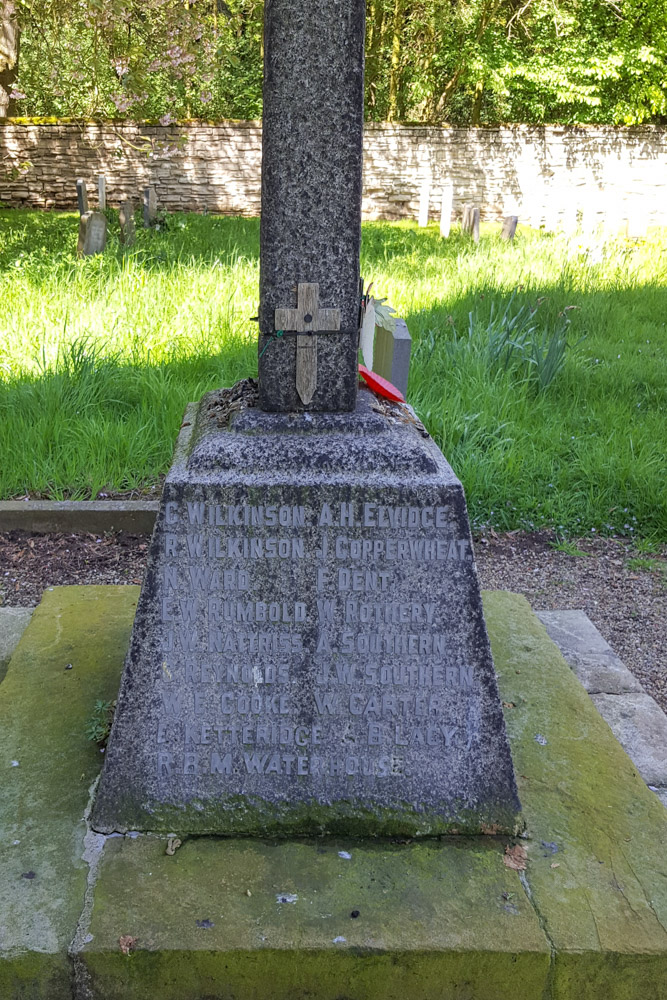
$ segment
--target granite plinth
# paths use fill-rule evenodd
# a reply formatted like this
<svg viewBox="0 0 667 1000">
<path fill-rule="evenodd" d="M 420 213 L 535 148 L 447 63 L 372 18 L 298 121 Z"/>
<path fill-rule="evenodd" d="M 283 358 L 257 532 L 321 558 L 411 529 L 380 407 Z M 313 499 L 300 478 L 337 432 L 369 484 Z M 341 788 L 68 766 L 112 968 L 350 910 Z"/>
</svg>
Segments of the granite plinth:
<svg viewBox="0 0 667 1000">
<path fill-rule="evenodd" d="M 369 391 L 360 391 L 356 414 L 269 415 L 247 406 L 221 422 L 220 394 L 211 394 L 188 413 L 162 499 L 93 821 L 100 831 L 138 829 L 247 834 L 336 833 L 363 835 L 430 835 L 513 830 L 518 822 L 519 803 L 481 604 L 463 490 L 448 464 L 406 406 L 381 406 Z"/>
<path fill-rule="evenodd" d="M 365 0 L 266 0 L 264 24 L 265 60 L 263 103 L 262 210 L 261 224 L 259 340 L 260 406 L 268 411 L 354 411 L 357 387 L 363 135 Z M 296 390 L 296 338 L 287 336 L 273 342 L 276 309 L 296 308 L 298 283 L 317 283 L 321 308 L 340 309 L 340 333 L 317 337 L 317 388 L 311 401 L 305 406 Z"/>
</svg>

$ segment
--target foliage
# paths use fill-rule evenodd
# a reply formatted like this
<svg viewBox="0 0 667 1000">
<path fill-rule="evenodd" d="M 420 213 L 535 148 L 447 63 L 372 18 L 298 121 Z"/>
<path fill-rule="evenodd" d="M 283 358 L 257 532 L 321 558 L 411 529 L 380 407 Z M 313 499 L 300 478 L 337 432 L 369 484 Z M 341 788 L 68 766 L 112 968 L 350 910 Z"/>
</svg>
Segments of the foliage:
<svg viewBox="0 0 667 1000">
<path fill-rule="evenodd" d="M 663 121 L 667 116 L 667 4 L 632 0 L 367 0 L 367 112 L 369 119 L 489 124 L 507 121 L 632 124 Z M 261 116 L 263 0 L 76 0 L 11 0 L 22 32 L 20 70 L 12 90 L 21 114 L 171 120 L 186 118 L 257 118 Z"/>
<path fill-rule="evenodd" d="M 560 536 L 595 531 L 667 540 L 667 459 L 664 446 L 667 346 L 667 233 L 655 234 L 645 243 L 613 241 L 601 249 L 520 228 L 513 244 L 501 241 L 497 226 L 482 224 L 479 247 L 454 228 L 448 240 L 440 240 L 437 226 L 419 230 L 414 224 L 368 223 L 363 230 L 362 273 L 407 321 L 414 344 L 408 398 L 465 485 L 472 521 L 502 529 L 553 527 Z M 154 496 L 168 467 L 185 406 L 211 389 L 256 374 L 259 258 L 259 221 L 176 214 L 160 232 L 138 229 L 136 247 L 128 253 L 119 246 L 115 219 L 104 256 L 76 259 L 77 215 L 7 210 L 0 213 L 0 282 L 4 334 L 0 347 L 0 497 L 95 498 L 130 492 Z M 579 347 L 565 350 L 562 367 L 545 392 L 510 366 L 491 365 L 483 351 L 464 351 L 452 360 L 456 330 L 464 342 L 472 312 L 474 337 L 507 325 L 519 314 L 538 346 L 570 322 L 568 338 Z"/>
<path fill-rule="evenodd" d="M 110 733 L 116 703 L 112 701 L 97 700 L 92 714 L 86 725 L 85 734 L 88 739 L 102 747 L 106 746 L 107 741 Z"/>
<path fill-rule="evenodd" d="M 527 303 L 513 310 L 516 293 L 506 302 L 502 300 L 499 307 L 492 301 L 489 318 L 485 320 L 480 317 L 476 308 L 468 314 L 468 330 L 466 338 L 459 336 L 453 327 L 451 342 L 445 346 L 453 364 L 463 365 L 470 356 L 482 357 L 491 374 L 501 371 L 521 380 L 530 381 L 539 392 L 547 389 L 564 367 L 568 340 L 567 334 L 569 323 L 566 312 L 561 313 L 554 329 L 539 329 L 534 317 L 544 300 L 538 299 L 534 306 Z"/>
<path fill-rule="evenodd" d="M 177 117 L 257 117 L 261 114 L 262 6 L 257 0 L 194 0 L 82 0 L 74 5 L 61 0 L 15 0 L 22 34 L 20 77 L 16 88 L 23 96 L 21 113 L 37 116 L 46 115 L 146 119 L 161 119 L 166 125 Z"/>
</svg>

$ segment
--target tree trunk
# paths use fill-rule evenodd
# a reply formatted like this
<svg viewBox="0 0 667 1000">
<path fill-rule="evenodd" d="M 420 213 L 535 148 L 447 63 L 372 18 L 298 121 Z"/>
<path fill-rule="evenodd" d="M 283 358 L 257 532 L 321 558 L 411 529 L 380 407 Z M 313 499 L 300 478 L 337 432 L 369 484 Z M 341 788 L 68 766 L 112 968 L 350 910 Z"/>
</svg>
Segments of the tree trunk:
<svg viewBox="0 0 667 1000">
<path fill-rule="evenodd" d="M 9 97 L 18 76 L 20 41 L 20 32 L 16 17 L 15 5 L 13 0 L 0 0 L 0 117 L 8 117 L 16 114 L 16 102 Z"/>
<path fill-rule="evenodd" d="M 460 79 L 466 68 L 466 64 L 461 64 L 447 83 L 436 105 L 435 112 L 436 116 L 440 116 L 458 85 Z"/>
<path fill-rule="evenodd" d="M 405 0 L 395 0 L 392 36 L 392 46 L 388 117 L 389 121 L 395 121 L 398 116 L 398 95 L 400 86 L 402 42 L 402 37 L 404 18 Z"/>
<path fill-rule="evenodd" d="M 476 84 L 475 89 L 472 107 L 471 124 L 474 127 L 478 126 L 480 122 L 482 104 L 484 87 L 484 80 L 478 80 Z"/>
<path fill-rule="evenodd" d="M 475 32 L 467 53 L 464 51 L 461 55 L 461 62 L 454 73 L 445 86 L 436 106 L 436 115 L 440 116 L 457 87 L 467 68 L 469 56 L 474 48 L 478 46 L 485 34 L 500 5 L 500 0 L 486 0 L 482 8 Z M 483 82 L 479 82 L 475 91 L 475 99 L 477 99 L 477 88 L 483 88 Z M 479 96 L 481 112 L 481 90 Z"/>
<path fill-rule="evenodd" d="M 367 90 L 369 107 L 375 107 L 377 98 L 377 89 L 380 72 L 380 63 L 385 24 L 385 0 L 373 0 L 369 6 L 369 39 L 367 65 Z"/>
</svg>

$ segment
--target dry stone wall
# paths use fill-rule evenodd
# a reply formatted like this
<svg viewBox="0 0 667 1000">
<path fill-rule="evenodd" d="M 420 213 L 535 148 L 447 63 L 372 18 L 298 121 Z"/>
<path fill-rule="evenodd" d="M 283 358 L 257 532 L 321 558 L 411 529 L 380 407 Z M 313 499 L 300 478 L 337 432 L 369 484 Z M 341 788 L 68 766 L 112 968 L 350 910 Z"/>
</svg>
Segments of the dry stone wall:
<svg viewBox="0 0 667 1000">
<path fill-rule="evenodd" d="M 417 218 L 421 191 L 429 185 L 431 219 L 439 216 L 442 184 L 453 183 L 455 216 L 460 216 L 464 202 L 480 204 L 483 219 L 490 220 L 517 213 L 523 222 L 551 226 L 559 218 L 571 217 L 581 211 L 614 219 L 640 219 L 646 224 L 667 224 L 667 130 L 654 127 L 510 127 L 469 129 L 392 125 L 366 126 L 363 207 L 366 219 Z M 116 208 L 127 197 L 139 204 L 144 186 L 155 185 L 160 205 L 169 211 L 182 210 L 254 216 L 260 211 L 261 122 L 194 123 L 171 126 L 124 124 L 40 124 L 0 121 L 0 201 L 18 207 L 69 209 L 76 208 L 76 177 L 88 177 L 91 191 L 98 173 L 107 176 L 108 203 Z M 12 168 L 28 162 L 30 168 L 12 177 Z"/>
</svg>

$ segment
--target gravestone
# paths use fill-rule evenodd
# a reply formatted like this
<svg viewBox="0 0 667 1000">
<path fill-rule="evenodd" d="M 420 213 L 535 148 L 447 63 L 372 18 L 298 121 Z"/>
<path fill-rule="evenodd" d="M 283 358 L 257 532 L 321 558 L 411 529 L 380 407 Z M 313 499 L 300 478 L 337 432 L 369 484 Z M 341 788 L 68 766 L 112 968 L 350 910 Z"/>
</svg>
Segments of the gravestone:
<svg viewBox="0 0 667 1000">
<path fill-rule="evenodd" d="M 507 241 L 512 241 L 514 238 L 518 224 L 518 216 L 513 215 L 504 218 L 501 233 L 501 238 Z"/>
<path fill-rule="evenodd" d="M 100 212 L 104 212 L 106 209 L 106 177 L 103 175 L 98 175 L 98 203 Z"/>
<path fill-rule="evenodd" d="M 133 245 L 136 241 L 136 229 L 134 217 L 134 206 L 131 201 L 126 200 L 121 203 L 119 212 L 120 240 L 124 246 L 129 247 Z"/>
<path fill-rule="evenodd" d="M 89 207 L 86 183 L 84 179 L 77 179 L 76 183 L 77 193 L 77 203 L 80 217 L 89 212 Z"/>
<path fill-rule="evenodd" d="M 139 830 L 266 835 L 338 834 L 403 836 L 515 831 L 519 823 L 519 803 L 482 608 L 463 488 L 412 410 L 358 390 L 361 114 L 363 103 L 364 0 L 268 0 L 266 7 L 265 144 L 260 315 L 260 377 L 208 395 L 187 409 L 160 506 L 92 821 L 100 832 Z M 287 177 L 277 176 L 266 150 L 275 152 Z M 279 106 L 305 148 L 287 136 Z M 287 140 L 296 162 L 286 159 L 278 138 Z M 341 179 L 341 146 L 351 171 Z"/>
<path fill-rule="evenodd" d="M 420 200 L 419 207 L 418 224 L 420 228 L 424 228 L 428 226 L 429 222 L 430 202 L 430 196 L 431 186 L 429 178 L 425 178 L 420 189 Z"/>
<path fill-rule="evenodd" d="M 154 187 L 150 186 L 144 189 L 143 210 L 143 220 L 145 229 L 152 227 L 157 223 L 158 215 L 157 195 Z"/>
<path fill-rule="evenodd" d="M 81 216 L 80 221 L 77 250 L 78 256 L 90 256 L 103 253 L 106 247 L 107 233 L 107 221 L 105 216 L 98 212 L 88 212 Z"/>
<path fill-rule="evenodd" d="M 451 220 L 453 205 L 453 186 L 450 184 L 445 184 L 442 189 L 441 207 L 440 234 L 443 239 L 449 237 L 451 229 Z"/>
<path fill-rule="evenodd" d="M 468 203 L 463 206 L 462 231 L 471 235 L 475 243 L 479 243 L 480 212 L 480 208 Z"/>
</svg>

